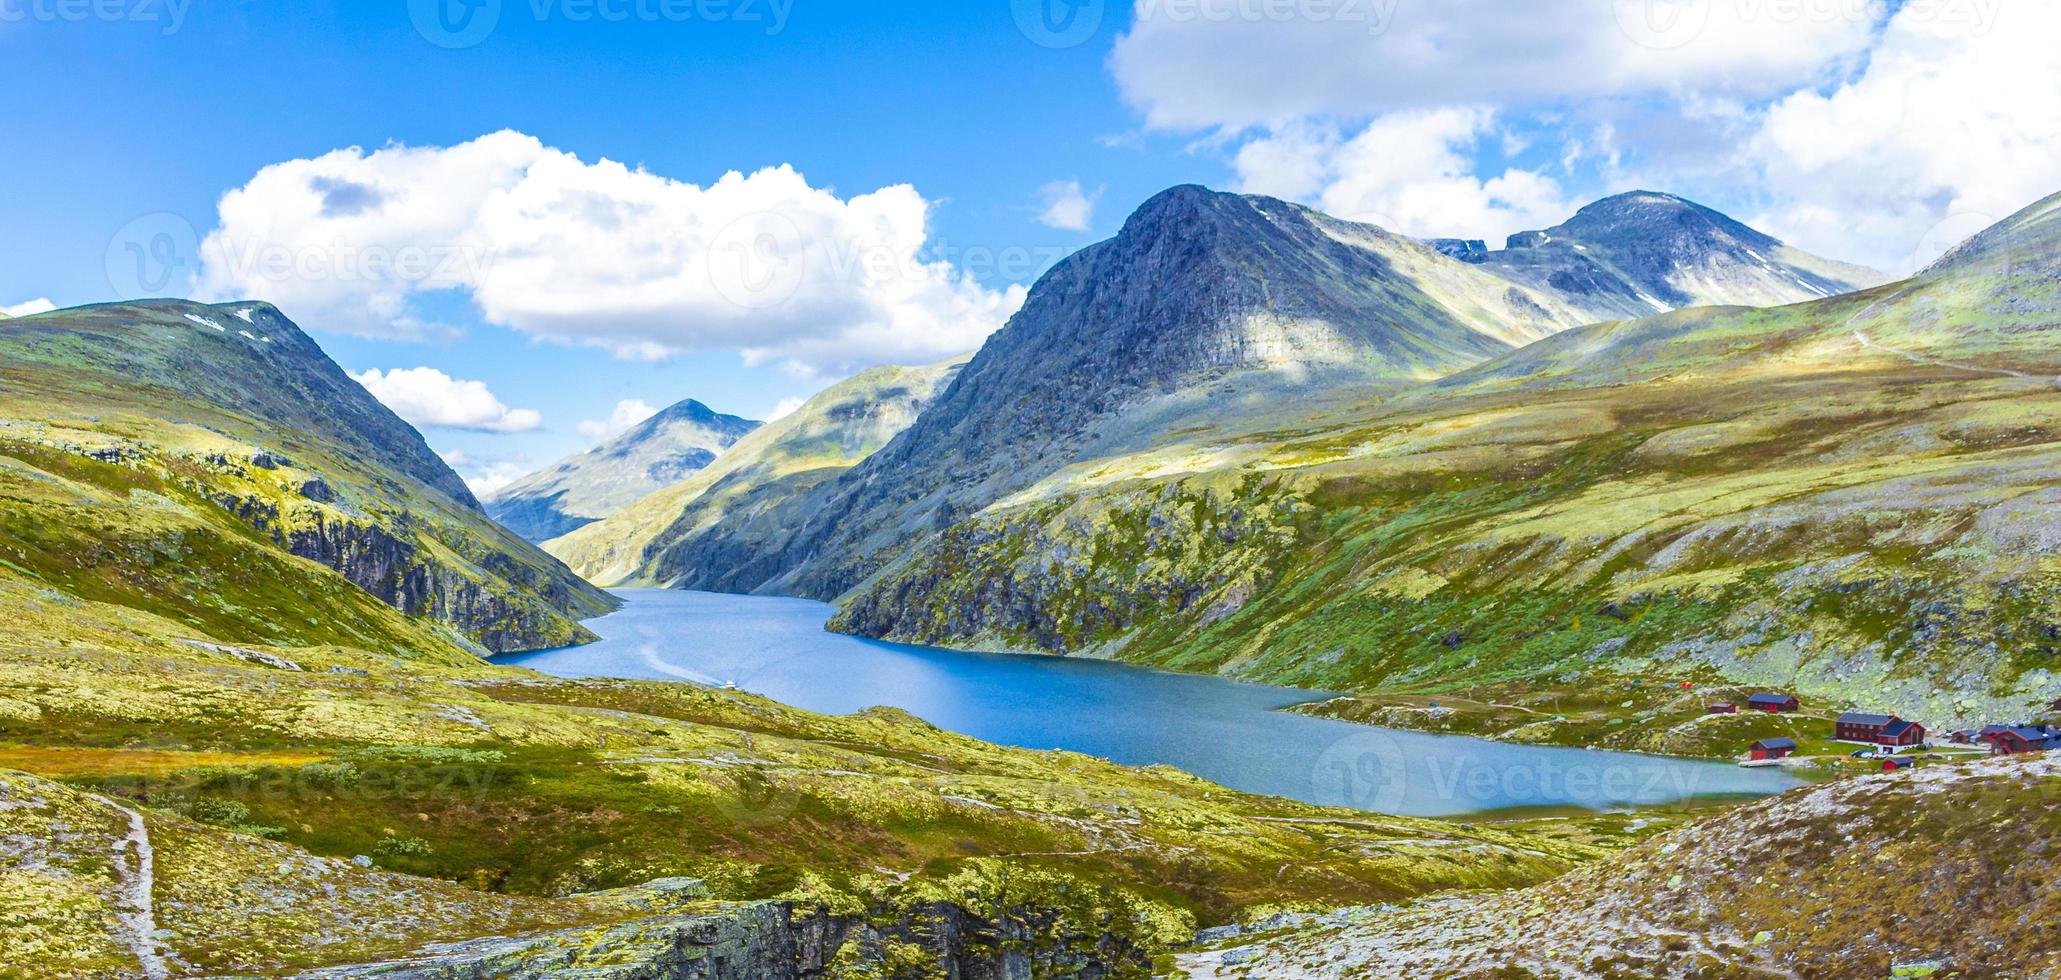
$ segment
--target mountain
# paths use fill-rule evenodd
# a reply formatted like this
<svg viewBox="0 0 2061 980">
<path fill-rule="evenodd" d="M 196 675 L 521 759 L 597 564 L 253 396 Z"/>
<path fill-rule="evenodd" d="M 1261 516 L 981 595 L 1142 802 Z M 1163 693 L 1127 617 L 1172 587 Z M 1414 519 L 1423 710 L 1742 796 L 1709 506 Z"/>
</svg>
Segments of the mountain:
<svg viewBox="0 0 2061 980">
<path fill-rule="evenodd" d="M 1224 443 L 1343 415 L 1580 324 L 1621 314 L 1624 297 L 1645 288 L 1687 299 L 1691 294 L 1656 281 L 1701 282 L 1720 270 L 1738 293 L 1806 300 L 1834 287 L 1830 278 L 1793 283 L 1787 292 L 1733 266 L 1762 262 L 1747 249 L 1829 267 L 1704 208 L 1656 195 L 1628 195 L 1592 205 L 1563 227 L 1595 244 L 1572 240 L 1538 250 L 1540 256 L 1572 255 L 1617 285 L 1596 289 L 1494 257 L 1465 262 L 1443 244 L 1426 244 L 1274 199 L 1182 186 L 1159 194 L 1139 208 L 1116 237 L 1076 253 L 1038 280 L 1024 306 L 909 430 L 826 489 L 794 501 L 780 523 L 801 529 L 746 556 L 702 555 L 685 581 L 835 599 L 895 562 L 910 545 L 1017 494 L 1045 495 L 1045 484 L 1109 481 L 1197 465 Z M 1656 241 L 1669 245 L 1666 258 L 1634 262 L 1641 248 Z M 665 574 L 649 567 L 635 577 L 666 582 L 684 570 L 678 563 Z"/>
<path fill-rule="evenodd" d="M 1602 199 L 1582 208 L 1570 220 L 1553 228 L 1510 235 L 1504 250 L 1469 252 L 1458 257 L 1509 281 L 1551 294 L 1591 312 L 1590 320 L 1638 317 L 1693 306 L 1773 306 L 1834 295 L 1881 284 L 1889 278 L 1870 269 L 1815 257 L 1699 204 L 1669 194 L 1639 190 Z"/>
<path fill-rule="evenodd" d="M 797 410 L 753 432 L 688 480 L 649 496 L 613 516 L 543 545 L 588 580 L 605 585 L 663 585 L 688 588 L 733 589 L 757 583 L 754 556 L 780 554 L 805 515 L 819 490 L 903 431 L 959 373 L 966 356 L 923 367 L 876 367 L 819 392 Z"/>
<path fill-rule="evenodd" d="M 2002 223 L 1950 259 L 1907 281 L 1781 308 L 1704 307 L 1569 330 L 1427 384 L 1297 423 L 1111 453 L 943 524 L 845 595 L 833 629 L 911 642 L 1094 655 L 1367 695 L 1397 707 L 1468 694 L 1524 715 L 1492 733 L 1537 741 L 1660 740 L 1670 714 L 1618 710 L 1634 677 L 1781 686 L 1820 703 L 1870 706 L 1945 727 L 2022 717 L 2060 695 L 2061 534 L 2049 518 L 2061 494 L 2061 437 L 2049 421 L 2061 408 L 2061 225 L 2051 198 Z M 893 444 L 845 479 L 879 481 L 877 499 L 917 499 L 923 488 L 895 481 Z"/>
<path fill-rule="evenodd" d="M 763 423 L 717 413 L 691 398 L 673 405 L 593 449 L 574 455 L 491 493 L 485 504 L 490 516 L 531 541 L 545 541 L 606 517 L 627 505 L 681 481 L 703 468 Z"/>
<path fill-rule="evenodd" d="M 280 311 L 261 303 L 202 304 L 160 300 L 77 308 L 9 320 L 0 329 L 0 546 L 14 570 L 64 591 L 169 616 L 226 642 L 347 643 L 423 656 L 447 654 L 453 639 L 495 651 L 562 645 L 589 636 L 577 620 L 612 609 L 615 601 L 487 518 L 463 483 L 410 427 L 353 381 Z"/>
</svg>

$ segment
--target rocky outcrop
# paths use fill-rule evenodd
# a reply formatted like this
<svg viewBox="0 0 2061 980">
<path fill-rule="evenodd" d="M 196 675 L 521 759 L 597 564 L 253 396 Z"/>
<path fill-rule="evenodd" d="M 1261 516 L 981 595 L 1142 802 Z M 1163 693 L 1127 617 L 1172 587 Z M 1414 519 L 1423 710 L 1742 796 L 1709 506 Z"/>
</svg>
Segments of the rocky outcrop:
<svg viewBox="0 0 2061 980">
<path fill-rule="evenodd" d="M 318 514 L 281 535 L 288 552 L 333 568 L 362 589 L 402 612 L 448 622 L 490 651 L 500 653 L 589 642 L 594 636 L 557 610 L 577 607 L 578 601 L 570 589 L 503 556 L 485 555 L 482 564 L 499 579 L 522 586 L 518 592 L 436 560 L 417 544 L 373 525 Z"/>
<path fill-rule="evenodd" d="M 864 977 L 885 980 L 1029 980 L 1034 977 L 1087 979 L 1149 976 L 1150 953 L 1119 932 L 1080 935 L 1065 930 L 1053 912 L 1027 908 L 1003 908 L 974 912 L 953 903 L 935 903 L 902 913 L 838 913 L 789 901 L 769 901 L 589 928 L 433 946 L 407 959 L 302 973 L 303 980 L 676 980 L 805 980 Z"/>
</svg>

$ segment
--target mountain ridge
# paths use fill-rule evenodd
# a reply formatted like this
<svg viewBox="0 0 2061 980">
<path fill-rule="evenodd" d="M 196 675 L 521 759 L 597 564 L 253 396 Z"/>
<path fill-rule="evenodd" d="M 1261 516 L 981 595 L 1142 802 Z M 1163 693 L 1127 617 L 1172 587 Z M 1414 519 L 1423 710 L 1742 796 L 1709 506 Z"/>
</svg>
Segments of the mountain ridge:
<svg viewBox="0 0 2061 980">
<path fill-rule="evenodd" d="M 94 598 L 166 613 L 228 642 L 334 642 L 438 656 L 562 645 L 590 637 L 577 620 L 613 609 L 616 601 L 487 518 L 463 483 L 415 431 L 342 371 L 315 342 L 269 304 L 156 300 L 82 307 L 9 320 L 0 329 L 0 452 L 14 462 L 0 469 L 0 539 L 14 543 L 18 565 Z M 406 618 L 357 608 L 375 600 Z M 151 572 L 167 562 L 178 574 Z"/>
<path fill-rule="evenodd" d="M 717 412 L 691 397 L 669 406 L 594 447 L 566 458 L 488 494 L 484 506 L 490 516 L 531 541 L 539 542 L 564 535 L 693 475 L 763 423 Z"/>
<path fill-rule="evenodd" d="M 787 518 L 803 527 L 778 554 L 754 556 L 751 574 L 713 576 L 745 591 L 783 591 L 833 601 L 895 561 L 908 544 L 1070 469 L 1183 440 L 1231 439 L 1384 399 L 1580 324 L 1609 318 L 1642 301 L 1623 275 L 1565 245 L 1547 247 L 1551 263 L 1462 262 L 1426 244 L 1284 201 L 1180 185 L 1155 195 L 1136 210 L 1116 237 L 1085 248 L 1041 276 L 1020 312 L 989 340 L 931 408 L 889 444 Z M 1771 250 L 1773 239 L 1678 198 L 1628 195 L 1592 205 L 1570 222 L 1606 252 L 1624 245 L 1623 223 L 1689 216 L 1688 240 L 1714 235 Z M 1555 280 L 1555 264 L 1579 260 L 1616 291 L 1572 288 Z M 1723 264 L 1733 252 L 1696 247 L 1681 252 Z M 1820 288 L 1793 282 L 1782 300 L 1818 295 Z"/>
</svg>

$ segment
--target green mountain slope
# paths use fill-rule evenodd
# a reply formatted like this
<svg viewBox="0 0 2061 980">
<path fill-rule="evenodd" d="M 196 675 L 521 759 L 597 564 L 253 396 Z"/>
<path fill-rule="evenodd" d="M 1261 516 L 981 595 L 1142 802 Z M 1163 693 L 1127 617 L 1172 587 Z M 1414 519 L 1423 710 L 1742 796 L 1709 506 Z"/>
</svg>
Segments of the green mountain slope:
<svg viewBox="0 0 2061 980">
<path fill-rule="evenodd" d="M 915 420 L 960 371 L 966 356 L 923 367 L 880 367 L 864 371 L 817 394 L 797 410 L 748 435 L 690 479 L 649 496 L 608 519 L 546 543 L 544 547 L 589 580 L 609 586 L 638 585 L 741 590 L 761 582 L 765 572 L 755 566 L 756 559 L 781 554 L 822 489 L 843 472 L 875 452 Z"/>
<path fill-rule="evenodd" d="M 486 502 L 487 512 L 502 524 L 533 542 L 554 538 L 601 519 L 638 500 L 690 478 L 762 423 L 717 413 L 691 398 L 671 406 L 590 450 L 571 456 L 493 492 Z"/>
<path fill-rule="evenodd" d="M 1207 452 L 1173 446 L 1069 469 L 948 528 L 847 598 L 835 628 L 901 640 L 1098 655 L 1333 689 L 1432 694 L 1495 684 L 1506 698 L 1640 672 L 1794 687 L 1813 698 L 1892 709 L 1939 725 L 2015 719 L 2061 694 L 2061 535 L 2050 517 L 2061 494 L 2061 439 L 2050 421 L 2061 408 L 2061 254 L 2049 201 L 2001 225 L 1970 261 L 1947 262 L 1905 283 L 1778 309 L 1706 308 L 1571 330 L 1422 388 L 1363 405 L 1357 417 L 1215 442 Z M 1552 705 L 1527 702 L 1539 717 L 1514 738 L 1593 738 L 1560 730 Z"/>
<path fill-rule="evenodd" d="M 418 653 L 460 641 L 496 651 L 565 644 L 588 636 L 577 620 L 612 608 L 613 600 L 487 518 L 462 483 L 410 428 L 346 376 L 311 340 L 269 305 L 156 301 L 57 311 L 8 321 L 0 330 L 0 558 L 17 573 L 68 593 L 170 615 L 215 638 L 232 642 L 341 643 Z M 435 623 L 457 631 L 426 645 L 418 641 Z M 360 607 L 383 603 L 420 623 Z"/>
</svg>

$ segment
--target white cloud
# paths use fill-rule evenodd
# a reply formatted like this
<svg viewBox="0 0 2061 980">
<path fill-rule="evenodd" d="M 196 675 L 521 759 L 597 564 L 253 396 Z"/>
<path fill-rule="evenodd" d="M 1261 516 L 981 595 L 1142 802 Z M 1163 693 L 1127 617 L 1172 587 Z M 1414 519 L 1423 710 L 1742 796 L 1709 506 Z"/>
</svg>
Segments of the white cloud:
<svg viewBox="0 0 2061 980">
<path fill-rule="evenodd" d="M 410 424 L 422 427 L 508 433 L 532 431 L 542 427 L 541 414 L 531 409 L 511 409 L 494 396 L 483 381 L 454 379 L 436 368 L 424 367 L 383 371 L 374 368 L 351 376 L 383 403 Z"/>
<path fill-rule="evenodd" d="M 484 498 L 522 478 L 530 472 L 528 466 L 519 459 L 478 459 L 462 451 L 452 451 L 440 454 L 442 458 L 460 477 L 477 496 Z"/>
<path fill-rule="evenodd" d="M 765 420 L 768 423 L 777 420 L 793 413 L 806 404 L 808 399 L 804 397 L 789 397 L 779 401 Z"/>
<path fill-rule="evenodd" d="M 468 295 L 489 322 L 545 339 L 599 346 L 626 357 L 656 358 L 687 351 L 738 350 L 752 363 L 785 362 L 797 371 L 835 373 L 874 363 L 920 363 L 975 347 L 1021 304 L 1023 290 L 989 291 L 947 263 L 923 259 L 931 204 L 907 184 L 842 199 L 786 166 L 726 175 L 703 187 L 604 160 L 588 163 L 524 134 L 505 130 L 451 147 L 349 148 L 268 166 L 219 202 L 219 226 L 202 242 L 201 296 L 270 299 L 316 328 L 373 335 L 418 334 L 437 327 L 421 318 L 417 301 L 426 294 L 454 291 Z"/>
<path fill-rule="evenodd" d="M 1090 229 L 1096 204 L 1101 195 L 1100 189 L 1093 195 L 1086 194 L 1078 180 L 1049 182 L 1040 189 L 1042 208 L 1038 221 L 1049 227 L 1062 230 L 1086 232 Z"/>
<path fill-rule="evenodd" d="M 639 399 L 628 399 L 617 402 L 608 418 L 604 420 L 582 420 L 576 424 L 576 430 L 584 438 L 592 442 L 599 443 L 622 433 L 656 414 L 660 410 Z"/>
<path fill-rule="evenodd" d="M 1573 5 L 1514 0 L 1466 0 L 1409 4 L 1394 0 L 1137 0 L 1133 25 L 1119 38 L 1109 63 L 1125 99 L 1156 129 L 1202 133 L 1204 142 L 1230 146 L 1241 188 L 1292 199 L 1408 234 L 1473 237 L 1496 242 L 1513 231 L 1548 226 L 1566 218 L 1579 202 L 1541 168 L 1480 162 L 1526 152 L 1535 135 L 1500 122 L 1512 115 L 1556 116 L 1560 139 L 1537 150 L 1571 174 L 1584 159 L 1618 170 L 1612 116 L 1657 115 L 1654 104 L 1741 105 L 1831 77 L 1858 60 L 1886 13 L 1878 0 L 1591 0 Z M 1580 106 L 1578 121 L 1563 114 L 1569 104 Z"/>
<path fill-rule="evenodd" d="M 1109 60 L 1123 96 L 1155 128 L 1185 130 L 1283 125 L 1319 115 L 1361 119 L 1385 112 L 1448 105 L 1541 103 L 1562 99 L 1673 91 L 1768 97 L 1817 79 L 1827 67 L 1862 52 L 1887 8 L 1878 0 L 1586 0 L 1576 3 L 1542 3 L 1535 0 L 1457 0 L 1404 4 L 1397 0 L 1136 0 L 1133 25 L 1119 38 Z"/>
<path fill-rule="evenodd" d="M 1912 3 L 1893 17 L 1863 72 L 1826 91 L 1803 90 L 1774 103 L 1742 150 L 1742 167 L 1756 171 L 1772 204 L 1756 221 L 1801 248 L 1858 259 L 1899 274 L 1921 266 L 1967 235 L 2061 189 L 2061 69 L 2061 4 L 2008 4 L 1986 19 L 1971 5 L 1956 18 L 1954 4 Z"/>
<path fill-rule="evenodd" d="M 1485 238 L 1497 242 L 1512 232 L 1556 224 L 1575 208 L 1554 178 L 1516 168 L 1483 180 L 1472 173 L 1475 146 L 1487 138 L 1503 138 L 1494 131 L 1495 113 L 1481 106 L 1402 111 L 1379 117 L 1347 139 L 1333 129 L 1304 124 L 1248 142 L 1237 151 L 1235 162 L 1242 190 L 1309 202 L 1335 216 L 1373 223 L 1405 235 Z"/>
<path fill-rule="evenodd" d="M 22 317 L 54 310 L 58 307 L 47 298 L 39 298 L 11 306 L 0 307 L 0 312 L 10 317 Z"/>
</svg>

